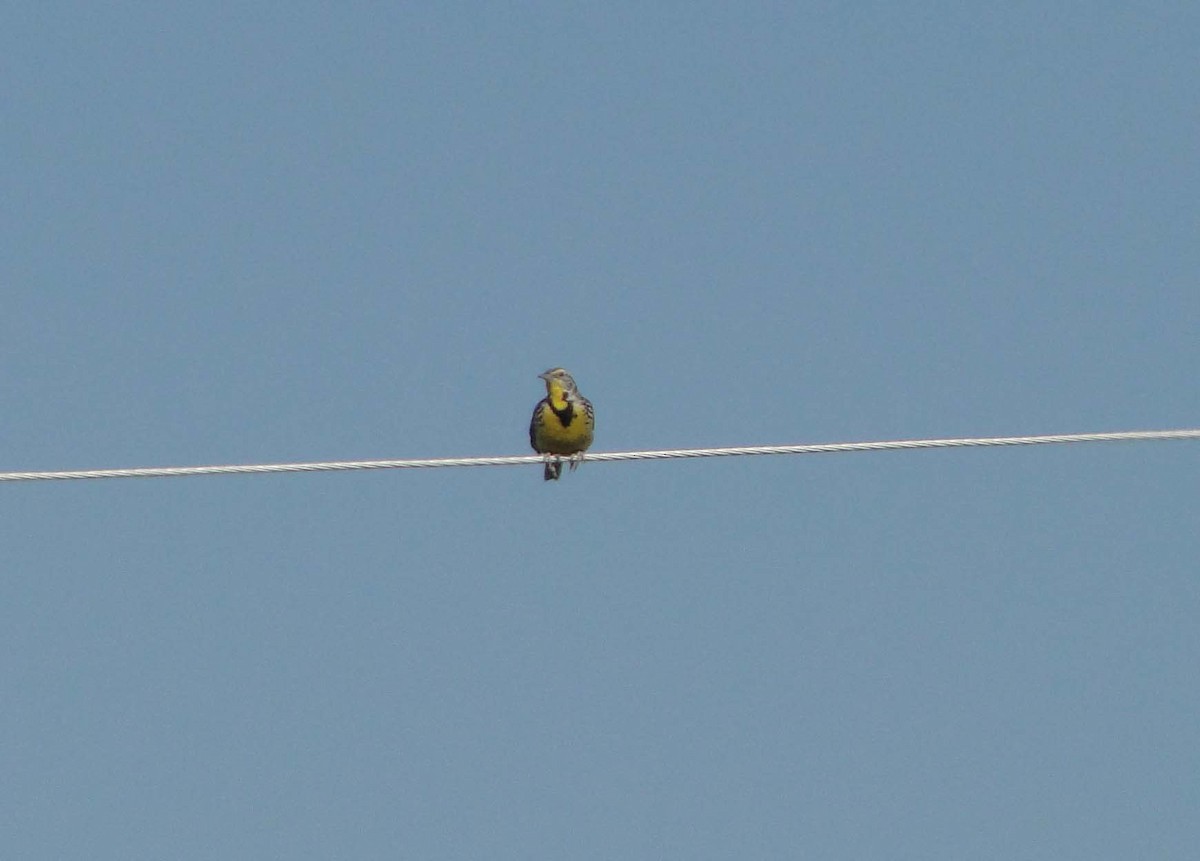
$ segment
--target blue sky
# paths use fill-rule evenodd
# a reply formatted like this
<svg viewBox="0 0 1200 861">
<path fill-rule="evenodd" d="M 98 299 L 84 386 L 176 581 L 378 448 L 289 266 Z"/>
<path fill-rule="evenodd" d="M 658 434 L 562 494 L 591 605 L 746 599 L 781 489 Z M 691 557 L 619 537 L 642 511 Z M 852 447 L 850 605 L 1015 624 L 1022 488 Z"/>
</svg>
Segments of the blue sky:
<svg viewBox="0 0 1200 861">
<path fill-rule="evenodd" d="M 201 5 L 16 3 L 0 31 L 4 102 L 0 212 L 5 470 L 520 454 L 544 368 L 566 365 L 598 408 L 597 450 L 1197 427 L 1199 141 L 1200 13 L 1191 4 L 489 4 Z M 5 853 L 20 858 L 1188 858 L 1200 840 L 1200 644 L 1195 442 L 593 464 L 547 486 L 539 467 L 4 485 L 0 591 L 0 803 Z"/>
</svg>

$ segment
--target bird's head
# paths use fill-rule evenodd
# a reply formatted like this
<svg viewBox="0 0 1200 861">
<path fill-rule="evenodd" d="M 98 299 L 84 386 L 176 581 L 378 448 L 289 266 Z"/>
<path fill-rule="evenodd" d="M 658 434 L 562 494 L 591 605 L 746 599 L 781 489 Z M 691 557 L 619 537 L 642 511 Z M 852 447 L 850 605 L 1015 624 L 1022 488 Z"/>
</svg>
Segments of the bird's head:
<svg viewBox="0 0 1200 861">
<path fill-rule="evenodd" d="M 544 380 L 546 384 L 548 392 L 553 394 L 556 390 L 566 392 L 575 392 L 577 389 L 576 384 L 571 375 L 564 368 L 553 368 L 538 375 L 540 379 Z"/>
</svg>

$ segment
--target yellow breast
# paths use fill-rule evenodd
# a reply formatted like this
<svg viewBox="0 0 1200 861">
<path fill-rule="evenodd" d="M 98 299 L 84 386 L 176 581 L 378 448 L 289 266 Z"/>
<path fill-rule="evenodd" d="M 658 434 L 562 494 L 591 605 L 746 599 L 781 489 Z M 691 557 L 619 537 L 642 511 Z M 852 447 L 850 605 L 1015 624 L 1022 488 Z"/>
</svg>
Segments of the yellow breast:
<svg viewBox="0 0 1200 861">
<path fill-rule="evenodd" d="M 584 451 L 593 443 L 594 421 L 589 403 L 585 401 L 570 403 L 562 399 L 556 403 L 549 397 L 538 404 L 538 413 L 535 419 L 535 448 L 544 453 L 567 455 Z"/>
</svg>

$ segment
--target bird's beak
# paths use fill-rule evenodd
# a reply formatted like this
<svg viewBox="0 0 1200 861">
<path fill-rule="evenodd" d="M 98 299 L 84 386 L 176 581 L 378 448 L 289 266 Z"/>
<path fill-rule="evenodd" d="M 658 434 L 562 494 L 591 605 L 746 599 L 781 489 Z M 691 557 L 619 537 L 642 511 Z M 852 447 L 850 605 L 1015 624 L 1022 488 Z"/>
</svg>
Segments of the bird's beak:
<svg viewBox="0 0 1200 861">
<path fill-rule="evenodd" d="M 548 373 L 542 373 L 536 376 L 538 377 L 538 378 L 544 381 L 548 380 Z"/>
</svg>

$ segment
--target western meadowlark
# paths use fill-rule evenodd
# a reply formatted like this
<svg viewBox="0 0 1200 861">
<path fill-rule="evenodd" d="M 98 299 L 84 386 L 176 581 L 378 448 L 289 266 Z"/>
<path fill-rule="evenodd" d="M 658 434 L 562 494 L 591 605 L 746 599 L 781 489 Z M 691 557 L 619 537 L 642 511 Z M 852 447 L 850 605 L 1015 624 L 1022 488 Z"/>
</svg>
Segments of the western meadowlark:
<svg viewBox="0 0 1200 861">
<path fill-rule="evenodd" d="M 595 423 L 593 405 L 580 394 L 572 377 L 564 368 L 553 368 L 539 375 L 546 385 L 547 395 L 535 407 L 530 426 L 530 442 L 533 449 L 545 456 L 544 480 L 559 480 L 562 465 L 561 456 L 570 456 L 570 467 L 573 471 L 582 459 L 582 454 L 592 443 Z"/>
</svg>

